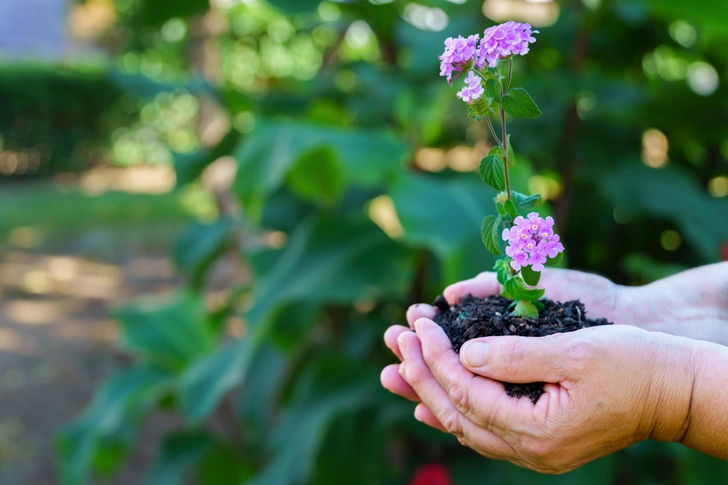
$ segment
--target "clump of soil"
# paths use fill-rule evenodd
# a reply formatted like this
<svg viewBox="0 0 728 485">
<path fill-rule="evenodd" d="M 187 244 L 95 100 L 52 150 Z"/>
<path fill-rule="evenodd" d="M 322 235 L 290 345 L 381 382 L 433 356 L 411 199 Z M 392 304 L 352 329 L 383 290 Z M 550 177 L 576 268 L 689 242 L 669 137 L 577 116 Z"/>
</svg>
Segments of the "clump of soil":
<svg viewBox="0 0 728 485">
<path fill-rule="evenodd" d="M 527 337 L 541 337 L 559 333 L 570 332 L 585 328 L 612 324 L 605 319 L 587 319 L 584 305 L 579 301 L 571 301 L 563 303 L 540 299 L 545 308 L 539 312 L 539 320 L 515 316 L 507 309 L 512 302 L 500 296 L 492 296 L 482 299 L 468 295 L 457 305 L 451 306 L 442 295 L 435 300 L 434 305 L 439 311 L 434 318 L 435 322 L 443 328 L 453 345 L 453 349 L 457 352 L 466 341 L 481 337 L 512 335 Z M 526 396 L 535 404 L 543 392 L 543 382 L 526 384 L 516 384 L 504 383 L 507 394 L 511 397 L 518 398 Z"/>
</svg>

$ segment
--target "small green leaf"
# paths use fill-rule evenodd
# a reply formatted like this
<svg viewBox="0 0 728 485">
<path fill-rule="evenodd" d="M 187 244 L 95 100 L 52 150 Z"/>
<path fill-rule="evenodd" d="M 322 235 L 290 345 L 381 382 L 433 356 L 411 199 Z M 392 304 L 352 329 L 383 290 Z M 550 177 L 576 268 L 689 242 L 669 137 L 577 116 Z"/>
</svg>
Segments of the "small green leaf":
<svg viewBox="0 0 728 485">
<path fill-rule="evenodd" d="M 329 147 L 321 147 L 303 154 L 298 158 L 290 169 L 286 177 L 286 181 L 291 190 L 302 199 L 320 203 L 327 205 L 331 205 L 337 201 L 343 193 L 346 187 L 345 174 L 345 169 L 339 160 L 336 152 Z"/>
<path fill-rule="evenodd" d="M 543 296 L 546 290 L 541 289 L 528 289 L 522 279 L 516 276 L 509 279 L 504 283 L 501 295 L 505 298 L 516 301 L 517 300 L 521 300 L 532 301 L 537 300 Z"/>
<path fill-rule="evenodd" d="M 548 258 L 546 263 L 545 264 L 546 266 L 551 267 L 555 267 L 559 266 L 563 259 L 564 252 L 562 250 L 562 252 L 558 254 L 555 258 Z"/>
<path fill-rule="evenodd" d="M 541 197 L 539 194 L 528 196 L 511 190 L 511 196 L 516 205 L 517 209 L 520 211 L 526 211 L 535 208 L 540 203 Z"/>
<path fill-rule="evenodd" d="M 542 113 L 529 94 L 522 88 L 513 88 L 501 99 L 501 105 L 506 113 L 516 118 L 533 119 L 540 117 Z"/>
<path fill-rule="evenodd" d="M 518 301 L 515 308 L 514 313 L 518 316 L 534 319 L 538 319 L 538 311 L 536 307 L 532 302 L 528 301 Z"/>
<path fill-rule="evenodd" d="M 515 155 L 511 141 L 511 136 L 509 133 L 506 138 L 507 142 L 508 154 L 508 163 L 509 167 L 513 167 L 515 164 Z"/>
<path fill-rule="evenodd" d="M 539 284 L 540 279 L 541 275 L 541 272 L 533 270 L 531 266 L 524 266 L 521 270 L 521 274 L 524 280 L 527 284 L 531 286 L 535 286 Z"/>
<path fill-rule="evenodd" d="M 539 312 L 543 311 L 545 308 L 545 306 L 542 302 L 538 301 L 532 301 L 533 305 L 536 307 Z"/>
<path fill-rule="evenodd" d="M 505 283 L 510 276 L 510 271 L 509 266 L 510 262 L 510 258 L 506 258 L 502 259 L 498 259 L 495 264 L 493 270 L 496 272 L 498 281 L 501 285 L 505 284 Z"/>
<path fill-rule="evenodd" d="M 519 216 L 516 206 L 516 204 L 510 199 L 505 202 L 504 206 L 506 211 L 510 216 L 514 218 Z"/>
<path fill-rule="evenodd" d="M 496 208 L 499 214 L 503 216 L 504 215 L 506 215 L 506 210 L 504 204 L 500 202 L 497 202 L 496 204 Z"/>
<path fill-rule="evenodd" d="M 502 156 L 495 154 L 489 155 L 482 159 L 479 168 L 479 172 L 484 182 L 499 191 L 505 190 L 506 184 L 505 171 Z"/>
<path fill-rule="evenodd" d="M 490 98 L 494 99 L 496 102 L 500 102 L 501 98 L 499 84 L 496 80 L 490 80 L 486 82 L 485 87 L 486 95 Z"/>
<path fill-rule="evenodd" d="M 484 245 L 491 253 L 497 256 L 502 255 L 499 242 L 501 217 L 489 216 L 484 219 L 481 228 L 481 234 Z"/>
</svg>

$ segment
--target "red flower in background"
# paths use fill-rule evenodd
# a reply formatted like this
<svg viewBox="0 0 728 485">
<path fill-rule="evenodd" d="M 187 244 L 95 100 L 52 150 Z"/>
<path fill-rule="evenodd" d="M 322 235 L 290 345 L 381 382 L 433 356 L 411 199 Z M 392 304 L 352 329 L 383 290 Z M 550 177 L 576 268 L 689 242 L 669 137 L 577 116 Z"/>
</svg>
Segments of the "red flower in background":
<svg viewBox="0 0 728 485">
<path fill-rule="evenodd" d="M 409 483 L 409 485 L 454 485 L 448 470 L 444 465 L 438 464 L 428 464 L 422 466 L 417 469 L 413 477 Z"/>
<path fill-rule="evenodd" d="M 728 241 L 727 241 L 722 244 L 721 249 L 721 260 L 724 261 L 728 261 Z"/>
</svg>

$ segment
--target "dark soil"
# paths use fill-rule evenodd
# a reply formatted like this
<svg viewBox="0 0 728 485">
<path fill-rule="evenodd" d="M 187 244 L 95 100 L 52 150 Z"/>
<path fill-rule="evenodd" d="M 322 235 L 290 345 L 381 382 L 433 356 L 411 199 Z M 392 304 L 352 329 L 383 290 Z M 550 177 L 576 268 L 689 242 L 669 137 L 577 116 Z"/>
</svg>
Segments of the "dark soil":
<svg viewBox="0 0 728 485">
<path fill-rule="evenodd" d="M 544 309 L 540 311 L 538 320 L 512 315 L 508 308 L 512 302 L 498 295 L 482 299 L 468 295 L 458 305 L 450 306 L 443 296 L 439 296 L 433 304 L 439 311 L 434 318 L 435 322 L 441 326 L 452 342 L 454 349 L 457 353 L 465 342 L 472 339 L 482 337 L 512 335 L 527 337 L 541 337 L 559 333 L 570 332 L 585 328 L 612 324 L 605 319 L 587 319 L 584 305 L 579 301 L 570 301 L 565 303 L 543 300 Z M 516 384 L 504 383 L 507 394 L 511 397 L 518 398 L 526 396 L 535 404 L 543 392 L 543 382 L 526 384 Z"/>
</svg>

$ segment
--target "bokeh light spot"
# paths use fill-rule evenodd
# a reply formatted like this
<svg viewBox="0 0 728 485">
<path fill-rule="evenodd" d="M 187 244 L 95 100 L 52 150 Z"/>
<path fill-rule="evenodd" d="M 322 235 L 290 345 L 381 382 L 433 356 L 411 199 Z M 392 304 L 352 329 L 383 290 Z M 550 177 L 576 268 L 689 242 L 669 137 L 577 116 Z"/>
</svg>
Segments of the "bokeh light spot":
<svg viewBox="0 0 728 485">
<path fill-rule="evenodd" d="M 728 176 L 717 176 L 709 181 L 708 188 L 709 193 L 714 197 L 718 198 L 728 196 Z"/>
<path fill-rule="evenodd" d="M 682 239 L 679 233 L 673 230 L 667 230 L 662 232 L 660 236 L 660 243 L 661 247 L 667 251 L 674 251 L 680 248 L 682 244 Z"/>
<path fill-rule="evenodd" d="M 668 155 L 669 143 L 665 134 L 659 130 L 653 128 L 644 132 L 642 143 L 642 159 L 645 165 L 654 168 L 662 168 L 669 162 Z"/>
</svg>

